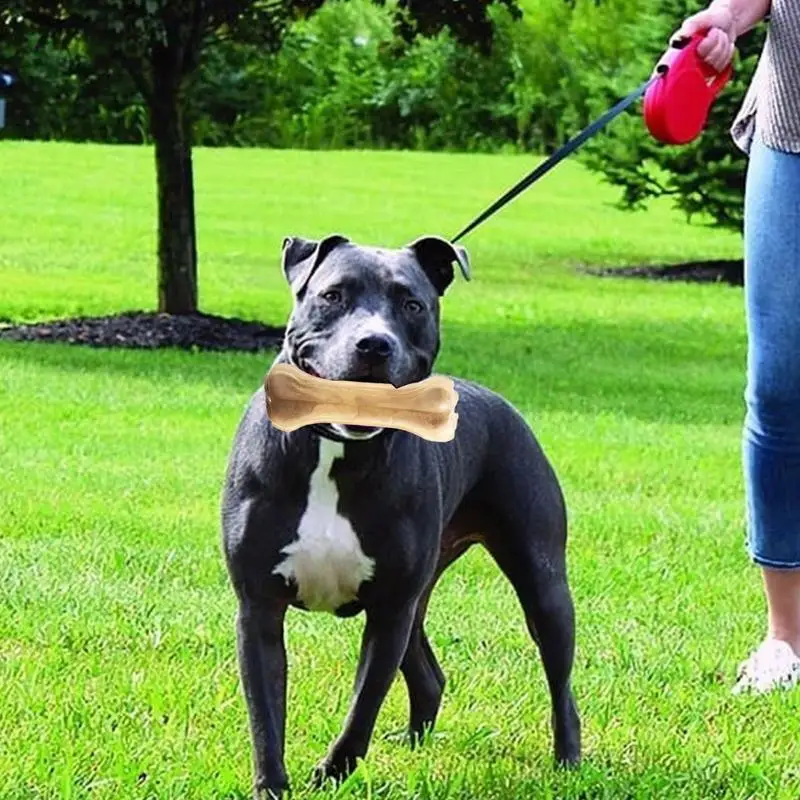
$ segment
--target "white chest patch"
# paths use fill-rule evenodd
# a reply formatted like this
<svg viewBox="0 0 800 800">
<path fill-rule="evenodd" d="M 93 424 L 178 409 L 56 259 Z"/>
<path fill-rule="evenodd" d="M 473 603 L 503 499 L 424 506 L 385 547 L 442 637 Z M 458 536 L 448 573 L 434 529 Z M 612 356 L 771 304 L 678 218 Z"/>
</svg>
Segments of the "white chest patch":
<svg viewBox="0 0 800 800">
<path fill-rule="evenodd" d="M 338 489 L 330 473 L 334 460 L 344 457 L 344 444 L 321 439 L 319 462 L 311 477 L 308 502 L 298 527 L 297 538 L 280 551 L 285 557 L 273 570 L 274 574 L 282 575 L 288 583 L 293 580 L 297 587 L 297 595 L 307 609 L 314 611 L 333 611 L 342 605 L 356 599 L 358 589 L 363 582 L 372 578 L 374 571 L 374 561 L 363 552 L 358 538 L 349 521 L 337 512 Z"/>
</svg>

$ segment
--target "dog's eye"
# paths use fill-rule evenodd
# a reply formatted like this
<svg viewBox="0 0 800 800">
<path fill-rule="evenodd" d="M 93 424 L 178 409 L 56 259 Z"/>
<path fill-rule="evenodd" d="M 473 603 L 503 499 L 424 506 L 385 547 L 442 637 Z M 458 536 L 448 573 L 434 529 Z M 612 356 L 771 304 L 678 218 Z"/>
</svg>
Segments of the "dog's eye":
<svg viewBox="0 0 800 800">
<path fill-rule="evenodd" d="M 342 293 L 338 290 L 332 290 L 325 291 L 321 296 L 327 302 L 331 304 L 337 304 L 341 302 L 342 298 Z"/>
<path fill-rule="evenodd" d="M 410 299 L 405 302 L 405 308 L 412 313 L 418 314 L 423 311 L 423 307 L 422 303 L 416 300 Z"/>
</svg>

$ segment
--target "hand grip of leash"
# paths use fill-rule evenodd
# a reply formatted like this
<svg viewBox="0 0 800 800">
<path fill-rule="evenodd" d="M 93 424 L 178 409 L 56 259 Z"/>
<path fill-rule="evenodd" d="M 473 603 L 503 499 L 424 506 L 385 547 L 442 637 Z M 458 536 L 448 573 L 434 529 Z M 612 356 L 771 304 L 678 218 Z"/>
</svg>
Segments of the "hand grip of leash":
<svg viewBox="0 0 800 800">
<path fill-rule="evenodd" d="M 669 49 L 656 68 L 661 77 L 650 86 L 645 94 L 643 106 L 644 119 L 649 132 L 661 143 L 677 145 L 689 143 L 698 137 L 704 129 L 711 106 L 732 75 L 732 64 L 728 65 L 722 72 L 718 72 L 701 58 L 697 51 L 708 31 L 702 31 L 684 39 L 673 40 Z"/>
</svg>

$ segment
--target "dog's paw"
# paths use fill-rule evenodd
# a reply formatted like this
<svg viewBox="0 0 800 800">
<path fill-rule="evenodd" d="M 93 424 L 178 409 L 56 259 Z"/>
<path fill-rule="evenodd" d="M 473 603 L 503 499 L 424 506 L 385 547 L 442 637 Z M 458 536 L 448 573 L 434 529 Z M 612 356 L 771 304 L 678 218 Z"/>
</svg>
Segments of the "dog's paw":
<svg viewBox="0 0 800 800">
<path fill-rule="evenodd" d="M 565 756 L 556 756 L 554 759 L 554 765 L 557 770 L 566 770 L 566 771 L 580 768 L 582 764 L 582 760 L 581 755 L 576 753 Z"/>
<path fill-rule="evenodd" d="M 252 796 L 254 800 L 283 800 L 290 791 L 288 780 L 284 777 L 282 780 L 274 781 L 258 781 L 254 787 Z"/>
<path fill-rule="evenodd" d="M 571 741 L 563 742 L 559 742 L 556 747 L 554 760 L 556 768 L 566 770 L 577 768 L 581 766 L 582 757 L 581 752 L 580 739 L 572 739 Z"/>
<path fill-rule="evenodd" d="M 316 788 L 320 788 L 329 781 L 336 783 L 343 781 L 347 777 L 356 769 L 358 761 L 358 756 L 347 752 L 334 750 L 318 763 L 314 771 L 313 781 Z"/>
<path fill-rule="evenodd" d="M 409 726 L 406 735 L 406 741 L 411 750 L 415 750 L 429 744 L 433 737 L 434 727 L 432 722 Z"/>
<path fill-rule="evenodd" d="M 288 792 L 288 787 L 286 788 L 255 788 L 253 794 L 253 800 L 283 800 Z"/>
</svg>

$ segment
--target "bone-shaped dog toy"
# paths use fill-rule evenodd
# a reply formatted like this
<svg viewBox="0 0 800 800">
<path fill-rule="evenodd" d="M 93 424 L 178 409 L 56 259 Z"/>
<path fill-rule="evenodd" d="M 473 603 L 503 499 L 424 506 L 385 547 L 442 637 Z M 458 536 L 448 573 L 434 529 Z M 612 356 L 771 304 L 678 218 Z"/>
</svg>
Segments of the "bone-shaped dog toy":
<svg viewBox="0 0 800 800">
<path fill-rule="evenodd" d="M 397 388 L 389 384 L 329 380 L 310 375 L 290 364 L 275 364 L 265 379 L 267 413 L 273 425 L 287 433 L 304 426 L 322 423 L 400 429 L 434 442 L 446 442 L 454 438 L 458 415 L 454 411 L 458 398 L 452 379 L 442 376 L 433 376 L 413 384 Z"/>
</svg>

